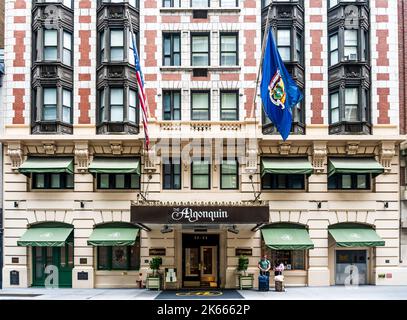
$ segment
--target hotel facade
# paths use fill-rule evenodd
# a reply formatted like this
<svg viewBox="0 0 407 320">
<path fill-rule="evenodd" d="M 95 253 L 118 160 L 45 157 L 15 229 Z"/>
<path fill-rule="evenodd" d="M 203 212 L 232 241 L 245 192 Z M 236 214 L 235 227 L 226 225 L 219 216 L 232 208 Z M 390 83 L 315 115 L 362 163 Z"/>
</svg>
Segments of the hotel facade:
<svg viewBox="0 0 407 320">
<path fill-rule="evenodd" d="M 3 287 L 57 286 L 80 288 L 136 288 L 144 285 L 152 272 L 150 263 L 160 257 L 161 288 L 235 288 L 239 286 L 239 257 L 249 258 L 247 274 L 252 274 L 256 287 L 260 255 L 267 254 L 273 263 L 284 262 L 286 285 L 305 286 L 354 285 L 360 284 L 393 285 L 407 284 L 407 268 L 402 262 L 400 206 L 400 146 L 404 139 L 401 120 L 399 13 L 404 2 L 380 0 L 338 1 L 305 0 L 287 1 L 223 0 L 44 1 L 6 0 L 4 101 L 3 164 L 4 252 Z M 287 68 L 304 93 L 304 101 L 293 109 L 292 134 L 284 143 L 273 125 L 264 116 L 256 81 L 261 59 L 261 45 L 265 28 L 270 27 Z M 151 148 L 146 151 L 138 99 L 131 30 L 135 33 L 146 89 Z"/>
</svg>

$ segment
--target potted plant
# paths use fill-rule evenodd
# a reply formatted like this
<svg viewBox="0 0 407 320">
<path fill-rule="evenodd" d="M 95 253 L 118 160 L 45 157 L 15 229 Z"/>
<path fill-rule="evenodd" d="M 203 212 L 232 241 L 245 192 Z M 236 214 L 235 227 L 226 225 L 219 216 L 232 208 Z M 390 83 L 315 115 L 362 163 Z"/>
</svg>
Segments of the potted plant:
<svg viewBox="0 0 407 320">
<path fill-rule="evenodd" d="M 253 287 L 253 275 L 251 274 L 247 275 L 246 273 L 248 268 L 249 262 L 249 258 L 245 256 L 240 256 L 238 262 L 238 266 L 236 270 L 240 272 L 239 277 L 239 285 L 240 289 L 252 289 Z"/>
<path fill-rule="evenodd" d="M 148 289 L 155 289 L 160 290 L 160 284 L 161 280 L 158 271 L 162 263 L 162 258 L 160 257 L 155 257 L 151 259 L 149 264 L 150 268 L 153 272 L 153 274 L 148 276 L 147 279 L 147 284 L 146 284 Z"/>
</svg>

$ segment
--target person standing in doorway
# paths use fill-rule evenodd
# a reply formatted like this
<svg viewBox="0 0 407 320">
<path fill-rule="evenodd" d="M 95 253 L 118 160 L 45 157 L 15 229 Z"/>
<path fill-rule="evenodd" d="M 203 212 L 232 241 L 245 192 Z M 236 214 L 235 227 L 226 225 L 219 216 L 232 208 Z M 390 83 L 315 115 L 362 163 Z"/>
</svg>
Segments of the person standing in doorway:
<svg viewBox="0 0 407 320">
<path fill-rule="evenodd" d="M 271 267 L 271 264 L 266 254 L 264 254 L 262 258 L 259 260 L 258 265 L 259 270 L 260 268 L 260 273 L 261 275 L 265 275 L 269 276 L 269 271 Z"/>
</svg>

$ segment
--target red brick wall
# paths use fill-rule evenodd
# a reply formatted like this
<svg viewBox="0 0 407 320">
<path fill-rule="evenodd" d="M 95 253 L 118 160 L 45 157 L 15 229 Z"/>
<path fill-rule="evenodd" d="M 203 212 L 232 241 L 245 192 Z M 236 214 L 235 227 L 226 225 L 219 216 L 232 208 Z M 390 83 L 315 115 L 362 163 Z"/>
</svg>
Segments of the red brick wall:
<svg viewBox="0 0 407 320">
<path fill-rule="evenodd" d="M 407 118 L 406 91 L 406 86 L 407 84 L 406 79 L 407 71 L 406 67 L 407 55 L 406 47 L 407 43 L 407 33 L 406 35 L 407 27 L 407 4 L 406 0 L 398 0 L 399 24 L 399 84 L 400 114 L 400 134 L 406 134 L 407 128 Z"/>
</svg>

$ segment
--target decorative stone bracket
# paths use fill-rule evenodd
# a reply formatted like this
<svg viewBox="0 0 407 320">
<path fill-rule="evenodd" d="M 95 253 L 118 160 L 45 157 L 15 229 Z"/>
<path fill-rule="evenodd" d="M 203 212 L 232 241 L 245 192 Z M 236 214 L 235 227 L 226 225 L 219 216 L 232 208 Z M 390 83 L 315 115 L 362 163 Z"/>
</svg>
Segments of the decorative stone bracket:
<svg viewBox="0 0 407 320">
<path fill-rule="evenodd" d="M 347 145 L 346 149 L 347 155 L 356 155 L 358 153 L 359 147 L 359 142 L 349 142 Z"/>
<path fill-rule="evenodd" d="M 88 167 L 89 163 L 89 155 L 88 142 L 81 142 L 75 144 L 75 159 L 77 164 L 77 168 L 80 173 L 84 173 L 87 172 Z"/>
<path fill-rule="evenodd" d="M 21 165 L 23 161 L 23 147 L 20 142 L 10 142 L 8 145 L 7 150 L 7 154 L 10 158 L 12 166 L 12 171 L 17 171 Z"/>
<path fill-rule="evenodd" d="M 50 155 L 54 155 L 57 149 L 54 141 L 44 141 L 43 143 L 43 147 L 45 154 Z"/>
<path fill-rule="evenodd" d="M 279 144 L 279 151 L 280 155 L 289 155 L 291 150 L 291 144 L 286 142 L 283 142 Z"/>
<path fill-rule="evenodd" d="M 393 158 L 396 154 L 395 143 L 393 142 L 384 142 L 381 144 L 380 151 L 380 162 L 384 168 L 385 169 L 385 173 L 390 173 L 391 171 L 391 163 L 393 159 Z"/>
<path fill-rule="evenodd" d="M 313 152 L 312 159 L 313 163 L 314 171 L 316 174 L 320 174 L 324 173 L 325 169 L 325 165 L 327 158 L 327 153 L 328 155 L 326 142 L 314 142 L 313 147 Z"/>
<path fill-rule="evenodd" d="M 110 145 L 111 146 L 111 150 L 112 154 L 117 155 L 121 155 L 123 151 L 122 143 L 120 142 L 111 142 Z"/>
</svg>

